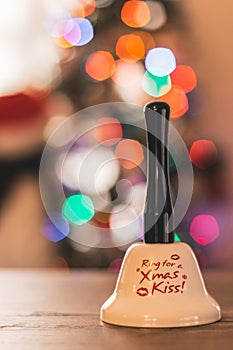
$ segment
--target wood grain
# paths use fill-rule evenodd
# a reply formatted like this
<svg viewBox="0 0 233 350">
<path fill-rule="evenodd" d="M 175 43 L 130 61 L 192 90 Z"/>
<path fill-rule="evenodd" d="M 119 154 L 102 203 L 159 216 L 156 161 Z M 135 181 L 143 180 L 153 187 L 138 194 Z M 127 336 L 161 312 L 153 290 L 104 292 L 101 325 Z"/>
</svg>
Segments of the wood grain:
<svg viewBox="0 0 233 350">
<path fill-rule="evenodd" d="M 203 274 L 208 289 L 221 304 L 223 313 L 223 318 L 220 322 L 198 327 L 166 329 L 143 329 L 120 327 L 103 324 L 99 318 L 99 310 L 101 305 L 111 293 L 115 284 L 116 274 L 103 271 L 81 271 L 65 272 L 57 270 L 7 270 L 0 270 L 0 349 L 12 350 L 19 349 L 31 350 L 44 349 L 48 350 L 85 349 L 106 349 L 114 350 L 119 348 L 123 350 L 135 349 L 176 350 L 208 349 L 229 350 L 233 348 L 233 285 L 232 272 L 223 272 L 209 271 Z"/>
</svg>

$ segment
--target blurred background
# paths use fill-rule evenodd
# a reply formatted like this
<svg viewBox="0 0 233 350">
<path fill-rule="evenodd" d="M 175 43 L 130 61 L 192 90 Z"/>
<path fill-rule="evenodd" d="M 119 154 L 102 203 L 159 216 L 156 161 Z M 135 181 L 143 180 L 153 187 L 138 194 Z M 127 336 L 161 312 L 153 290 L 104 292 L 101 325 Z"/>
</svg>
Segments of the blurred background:
<svg viewBox="0 0 233 350">
<path fill-rule="evenodd" d="M 125 251 L 131 242 L 141 240 L 143 227 L 142 218 L 145 197 L 146 179 L 146 163 L 144 122 L 141 108 L 149 101 L 158 100 L 168 102 L 171 107 L 171 121 L 182 137 L 187 147 L 194 172 L 194 186 L 192 200 L 185 216 L 176 229 L 175 240 L 187 242 L 193 247 L 202 268 L 230 268 L 233 264 L 232 230 L 233 226 L 233 155 L 231 98 L 233 69 L 232 64 L 231 16 L 232 2 L 228 0 L 214 2 L 206 0 L 200 4 L 194 0 L 141 1 L 101 0 L 9 0 L 0 3 L 0 43 L 1 47 L 0 66 L 0 267 L 103 267 L 111 271 L 119 270 Z M 174 198 L 177 192 L 177 164 L 186 167 L 182 152 L 171 140 L 171 146 L 176 154 L 175 161 L 171 156 L 170 167 Z M 42 178 L 47 178 L 40 199 L 39 174 L 41 157 L 46 144 L 47 163 L 43 164 Z M 156 57 L 164 62 L 165 71 L 160 74 L 153 65 Z M 159 47 L 169 49 L 167 58 L 156 56 Z M 190 191 L 188 178 L 182 184 Z M 103 103 L 110 103 L 105 107 L 91 107 Z M 48 211 L 42 200 L 50 203 Z M 99 190 L 97 196 L 95 185 Z"/>
</svg>

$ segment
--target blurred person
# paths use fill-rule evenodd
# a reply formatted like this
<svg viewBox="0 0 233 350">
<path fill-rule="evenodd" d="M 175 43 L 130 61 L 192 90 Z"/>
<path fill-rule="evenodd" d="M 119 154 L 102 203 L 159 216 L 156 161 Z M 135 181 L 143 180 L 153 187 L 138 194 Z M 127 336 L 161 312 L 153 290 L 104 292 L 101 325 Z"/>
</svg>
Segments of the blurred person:
<svg viewBox="0 0 233 350">
<path fill-rule="evenodd" d="M 41 152 L 43 147 L 43 141 L 42 136 L 45 120 L 42 109 L 39 102 L 22 93 L 14 95 L 1 97 L 0 100 L 0 207 L 0 266 L 4 267 L 49 266 L 51 260 L 53 249 L 52 245 L 41 235 L 40 230 L 42 220 L 44 216 L 44 211 L 42 207 L 38 185 L 38 175 Z"/>
</svg>

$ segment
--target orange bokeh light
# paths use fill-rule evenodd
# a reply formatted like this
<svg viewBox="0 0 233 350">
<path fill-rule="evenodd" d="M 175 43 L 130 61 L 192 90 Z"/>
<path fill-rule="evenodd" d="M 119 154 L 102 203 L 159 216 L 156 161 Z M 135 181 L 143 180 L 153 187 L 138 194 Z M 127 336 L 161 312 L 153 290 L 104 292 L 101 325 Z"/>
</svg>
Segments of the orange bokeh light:
<svg viewBox="0 0 233 350">
<path fill-rule="evenodd" d="M 105 146 L 111 146 L 116 143 L 119 142 L 122 137 L 122 129 L 121 124 L 118 120 L 118 119 L 111 117 L 104 117 L 100 119 L 99 119 L 94 130 L 94 136 L 97 141 Z"/>
<path fill-rule="evenodd" d="M 83 18 L 91 15 L 95 10 L 96 9 L 96 5 L 95 0 L 79 0 L 75 6 L 75 8 L 72 12 L 72 16 L 75 17 Z"/>
<path fill-rule="evenodd" d="M 146 2 L 142 1 L 133 0 L 131 1 L 127 1 L 123 6 L 121 12 L 121 18 L 124 23 L 130 27 L 137 28 L 142 27 L 148 23 L 150 19 L 150 10 Z"/>
<path fill-rule="evenodd" d="M 55 38 L 54 39 L 54 40 L 59 47 L 64 48 L 70 48 L 74 46 L 66 40 L 63 36 Z"/>
<path fill-rule="evenodd" d="M 109 78 L 114 74 L 115 70 L 115 62 L 113 57 L 110 52 L 106 51 L 96 51 L 88 56 L 88 57 L 85 64 L 85 70 L 88 75 L 93 79 L 97 81 L 101 81 L 105 80 Z"/>
<path fill-rule="evenodd" d="M 128 62 L 133 62 L 137 61 L 141 59 L 145 56 L 145 48 L 143 40 L 138 36 L 133 34 L 128 34 L 126 35 L 122 35 L 118 40 L 116 46 L 116 53 L 121 60 Z"/>
<path fill-rule="evenodd" d="M 197 84 L 197 80 L 196 75 L 192 67 L 185 65 L 178 65 L 175 70 L 171 73 L 170 77 L 171 77 L 172 84 L 180 86 L 186 93 L 189 92 L 195 88 Z"/>
<path fill-rule="evenodd" d="M 192 145 L 190 149 L 190 158 L 193 164 L 197 167 L 201 169 L 205 169 L 214 164 L 216 160 L 217 156 L 217 149 L 215 145 L 212 141 L 208 140 L 196 140 Z"/>
<path fill-rule="evenodd" d="M 180 117 L 186 113 L 188 109 L 189 105 L 188 104 L 188 99 L 184 91 L 180 86 L 174 85 L 169 91 L 168 93 L 158 98 L 159 99 L 156 100 L 165 102 L 170 105 L 171 113 L 171 119 L 175 119 Z"/>
<path fill-rule="evenodd" d="M 153 37 L 149 32 L 138 30 L 140 31 L 136 31 L 132 33 L 135 35 L 136 35 L 141 38 L 144 44 L 145 52 L 146 53 L 150 50 L 155 47 L 155 42 Z"/>
<path fill-rule="evenodd" d="M 125 139 L 121 141 L 120 141 L 117 146 L 115 150 L 115 155 L 116 157 L 119 161 L 122 167 L 126 169 L 132 169 L 136 167 L 143 161 L 144 157 L 144 155 L 142 147 L 140 143 L 136 140 L 129 139 Z"/>
</svg>

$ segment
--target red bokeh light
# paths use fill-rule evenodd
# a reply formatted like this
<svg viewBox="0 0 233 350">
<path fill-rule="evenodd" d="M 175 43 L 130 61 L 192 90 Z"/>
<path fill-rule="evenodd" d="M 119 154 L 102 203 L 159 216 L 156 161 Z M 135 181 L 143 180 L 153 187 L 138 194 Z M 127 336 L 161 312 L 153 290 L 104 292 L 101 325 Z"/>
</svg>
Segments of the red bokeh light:
<svg viewBox="0 0 233 350">
<path fill-rule="evenodd" d="M 215 163 L 216 162 L 217 154 L 217 149 L 215 145 L 212 141 L 208 140 L 196 140 L 192 145 L 190 149 L 190 158 L 193 164 L 197 167 L 201 169 L 205 169 L 209 167 Z"/>
<path fill-rule="evenodd" d="M 94 130 L 94 136 L 97 141 L 105 146 L 112 146 L 112 145 L 117 143 L 122 137 L 122 128 L 120 123 L 117 118 L 108 117 L 104 117 L 100 119 L 99 119 Z"/>
<path fill-rule="evenodd" d="M 86 73 L 93 79 L 97 81 L 101 81 L 105 80 L 109 78 L 114 74 L 115 70 L 115 62 L 113 57 L 110 52 L 106 51 L 96 51 L 88 56 L 85 66 Z"/>
<path fill-rule="evenodd" d="M 171 73 L 170 78 L 171 76 L 172 85 L 177 85 L 181 87 L 186 93 L 189 92 L 195 88 L 197 84 L 197 80 L 196 75 L 192 67 L 185 65 L 178 65 L 175 70 Z"/>
</svg>

